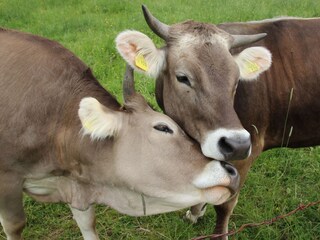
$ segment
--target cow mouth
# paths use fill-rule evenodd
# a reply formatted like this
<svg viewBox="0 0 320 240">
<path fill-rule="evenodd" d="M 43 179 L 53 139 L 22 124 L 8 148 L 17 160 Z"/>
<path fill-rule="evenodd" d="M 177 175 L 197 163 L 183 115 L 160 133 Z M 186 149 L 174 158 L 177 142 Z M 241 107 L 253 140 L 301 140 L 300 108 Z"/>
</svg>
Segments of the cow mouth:
<svg viewBox="0 0 320 240">
<path fill-rule="evenodd" d="M 205 202 L 208 203 L 215 205 L 219 205 L 222 204 L 230 199 L 236 194 L 236 190 L 228 186 L 218 185 L 219 186 L 214 186 L 202 189 L 201 190 L 202 197 L 203 197 Z"/>
<path fill-rule="evenodd" d="M 194 186 L 198 188 L 201 192 L 201 196 L 204 200 L 206 202 L 210 203 L 214 205 L 218 205 L 228 200 L 236 194 L 239 190 L 240 176 L 237 170 L 234 166 L 227 162 L 219 161 L 212 161 L 207 164 L 202 172 L 195 178 L 193 182 Z"/>
</svg>

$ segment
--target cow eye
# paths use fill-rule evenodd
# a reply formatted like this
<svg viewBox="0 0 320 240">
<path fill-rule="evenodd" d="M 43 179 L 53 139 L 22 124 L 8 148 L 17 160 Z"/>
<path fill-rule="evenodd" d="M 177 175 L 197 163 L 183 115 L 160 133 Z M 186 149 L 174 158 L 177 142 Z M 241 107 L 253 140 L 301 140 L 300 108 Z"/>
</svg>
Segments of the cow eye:
<svg viewBox="0 0 320 240">
<path fill-rule="evenodd" d="M 181 76 L 177 75 L 176 77 L 178 81 L 189 86 L 191 86 L 191 84 L 187 76 Z"/>
<path fill-rule="evenodd" d="M 166 125 L 164 124 L 156 124 L 158 125 L 154 126 L 154 130 L 155 129 L 159 131 L 172 134 L 173 132 L 173 130 Z"/>
</svg>

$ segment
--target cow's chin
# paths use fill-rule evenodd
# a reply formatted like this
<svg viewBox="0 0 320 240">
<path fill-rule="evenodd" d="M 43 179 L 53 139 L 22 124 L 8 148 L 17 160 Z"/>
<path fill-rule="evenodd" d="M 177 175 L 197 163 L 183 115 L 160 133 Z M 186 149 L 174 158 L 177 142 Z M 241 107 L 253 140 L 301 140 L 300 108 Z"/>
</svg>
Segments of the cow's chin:
<svg viewBox="0 0 320 240">
<path fill-rule="evenodd" d="M 218 205 L 222 204 L 227 201 L 232 197 L 232 193 L 231 192 L 228 188 L 221 186 L 214 186 L 216 187 L 212 187 L 204 189 L 202 191 L 203 202 L 209 203 L 214 205 Z"/>
</svg>

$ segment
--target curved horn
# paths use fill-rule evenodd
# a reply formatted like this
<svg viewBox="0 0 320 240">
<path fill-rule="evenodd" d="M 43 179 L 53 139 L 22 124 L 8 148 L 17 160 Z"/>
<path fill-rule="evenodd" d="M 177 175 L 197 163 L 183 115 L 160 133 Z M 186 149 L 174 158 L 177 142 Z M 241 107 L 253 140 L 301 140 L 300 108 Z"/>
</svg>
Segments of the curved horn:
<svg viewBox="0 0 320 240">
<path fill-rule="evenodd" d="M 247 35 L 232 35 L 234 39 L 233 43 L 231 44 L 231 48 L 235 48 L 238 47 L 252 43 L 256 42 L 267 36 L 267 34 L 265 33 L 259 33 L 261 34 Z"/>
<path fill-rule="evenodd" d="M 152 15 L 149 11 L 145 5 L 142 5 L 142 8 L 145 19 L 151 30 L 162 39 L 167 40 L 169 35 L 169 26 L 161 22 Z"/>
<path fill-rule="evenodd" d="M 134 72 L 132 67 L 128 64 L 126 64 L 126 69 L 124 78 L 123 83 L 123 97 L 125 102 L 127 101 L 129 97 L 133 96 L 135 94 L 134 79 Z"/>
</svg>

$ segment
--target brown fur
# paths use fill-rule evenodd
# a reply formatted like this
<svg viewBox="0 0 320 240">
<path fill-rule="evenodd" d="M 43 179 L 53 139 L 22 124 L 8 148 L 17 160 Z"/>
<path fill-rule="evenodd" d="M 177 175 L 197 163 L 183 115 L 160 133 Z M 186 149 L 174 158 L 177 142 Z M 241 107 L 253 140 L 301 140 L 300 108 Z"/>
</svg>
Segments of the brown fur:
<svg viewBox="0 0 320 240">
<path fill-rule="evenodd" d="M 7 147 L 1 151 L 1 159 L 21 159 L 21 166 L 4 166 L 4 161 L 0 161 L 0 169 L 8 171 L 21 167 L 21 171 L 25 171 L 25 165 L 35 162 L 49 151 L 50 147 L 47 143 L 56 141 L 54 134 L 75 123 L 75 119 L 78 119 L 76 106 L 84 96 L 94 96 L 103 103 L 115 109 L 120 107 L 114 98 L 104 90 L 93 76 L 89 68 L 84 64 L 77 57 L 57 43 L 37 36 L 9 30 L 0 30 L 0 41 L 1 46 L 0 55 L 0 77 L 1 81 L 0 90 L 0 109 L 3 109 L 0 118 L 1 133 L 0 144 Z M 50 154 L 53 159 L 59 159 L 56 153 Z M 80 120 L 75 127 L 80 128 Z M 26 163 L 25 156 L 30 154 Z M 17 86 L 17 78 L 21 80 Z"/>
</svg>

